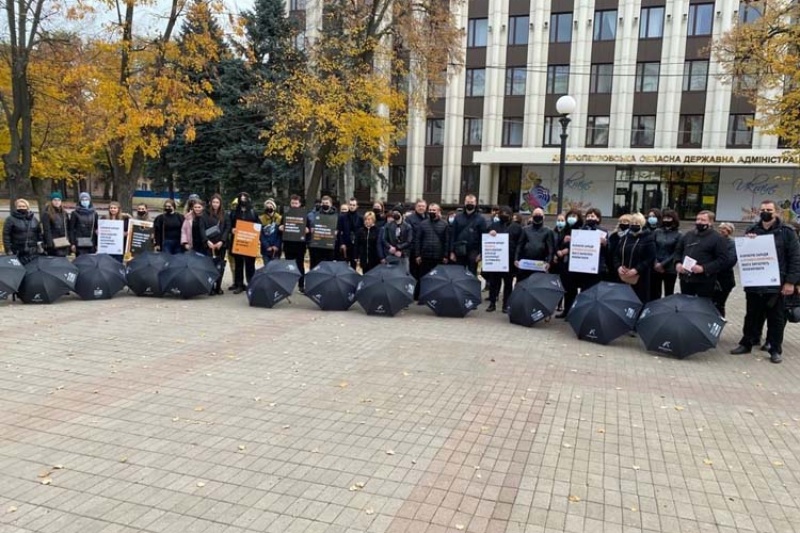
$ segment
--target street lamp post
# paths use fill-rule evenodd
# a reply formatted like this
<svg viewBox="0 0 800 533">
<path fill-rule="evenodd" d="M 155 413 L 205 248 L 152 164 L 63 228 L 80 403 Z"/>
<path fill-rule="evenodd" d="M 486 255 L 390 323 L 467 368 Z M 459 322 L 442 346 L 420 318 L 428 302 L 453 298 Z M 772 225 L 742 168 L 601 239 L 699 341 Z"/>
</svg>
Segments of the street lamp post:
<svg viewBox="0 0 800 533">
<path fill-rule="evenodd" d="M 568 116 L 575 111 L 576 105 L 575 99 L 569 95 L 564 95 L 557 100 L 556 105 L 556 109 L 560 116 L 559 122 L 561 126 L 560 142 L 560 154 L 559 165 L 558 188 L 557 214 L 561 214 L 563 207 L 563 194 L 565 175 L 566 151 L 568 134 L 567 128 L 571 120 Z"/>
</svg>

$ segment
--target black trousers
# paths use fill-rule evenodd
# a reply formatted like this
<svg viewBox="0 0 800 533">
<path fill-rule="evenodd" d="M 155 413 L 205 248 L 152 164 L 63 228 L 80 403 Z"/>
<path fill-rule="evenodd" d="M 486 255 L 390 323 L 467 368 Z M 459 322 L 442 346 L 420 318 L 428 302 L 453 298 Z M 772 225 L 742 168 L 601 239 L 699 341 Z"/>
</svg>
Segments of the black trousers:
<svg viewBox="0 0 800 533">
<path fill-rule="evenodd" d="M 287 260 L 294 260 L 301 275 L 298 285 L 301 289 L 304 287 L 305 267 L 305 260 L 306 246 L 305 242 L 300 242 L 284 241 L 283 244 L 284 255 Z"/>
<path fill-rule="evenodd" d="M 236 254 L 232 254 L 235 259 L 234 266 L 234 285 L 238 287 L 244 287 L 245 275 L 248 285 L 251 281 L 255 272 L 255 258 Z"/>
<path fill-rule="evenodd" d="M 489 284 L 489 301 L 493 304 L 497 304 L 502 285 L 502 307 L 509 305 L 514 281 L 514 272 L 485 272 L 484 276 L 487 280 Z"/>
<path fill-rule="evenodd" d="M 756 293 L 746 292 L 746 314 L 744 319 L 743 334 L 740 344 L 750 348 L 759 344 L 765 321 L 767 325 L 766 340 L 772 349 L 782 353 L 782 345 L 786 320 L 784 301 L 782 295 L 778 293 Z"/>
<path fill-rule="evenodd" d="M 471 273 L 477 277 L 478 273 L 477 268 L 478 263 L 477 258 L 478 253 L 471 253 L 466 256 L 456 256 L 456 264 L 466 267 Z"/>
<path fill-rule="evenodd" d="M 715 306 L 723 318 L 726 316 L 726 303 L 733 289 L 727 290 L 715 290 L 713 295 L 712 300 Z"/>
<path fill-rule="evenodd" d="M 409 267 L 409 273 L 416 281 L 414 292 L 414 300 L 418 300 L 420 291 L 420 281 L 423 276 L 431 271 L 439 262 L 423 259 L 421 265 L 417 264 L 415 255 L 411 253 Z M 423 266 L 428 269 L 422 272 Z"/>
<path fill-rule="evenodd" d="M 674 294 L 677 277 L 677 273 L 660 273 L 653 270 L 650 274 L 650 298 L 653 300 L 669 296 Z"/>
<path fill-rule="evenodd" d="M 680 284 L 681 288 L 681 293 L 684 294 L 713 299 L 715 284 L 714 282 L 689 282 L 682 279 Z"/>
<path fill-rule="evenodd" d="M 325 249 L 309 247 L 310 263 L 310 268 L 313 269 L 320 263 L 323 261 L 331 261 L 335 260 L 336 255 L 336 251 L 331 249 Z"/>
</svg>

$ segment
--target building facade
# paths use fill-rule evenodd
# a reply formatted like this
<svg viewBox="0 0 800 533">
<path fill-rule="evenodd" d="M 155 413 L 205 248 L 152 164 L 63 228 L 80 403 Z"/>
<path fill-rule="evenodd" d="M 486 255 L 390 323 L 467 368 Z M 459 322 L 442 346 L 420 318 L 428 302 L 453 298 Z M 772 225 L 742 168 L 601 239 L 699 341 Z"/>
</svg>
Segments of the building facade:
<svg viewBox="0 0 800 533">
<path fill-rule="evenodd" d="M 524 212 L 538 205 L 555 214 L 561 125 L 554 103 L 567 93 L 578 102 L 568 129 L 564 206 L 599 207 L 607 217 L 656 207 L 676 209 L 682 219 L 691 219 L 702 209 L 716 210 L 719 220 L 752 221 L 762 200 L 769 198 L 780 202 L 786 219 L 800 216 L 800 158 L 782 146 L 781 140 L 753 129 L 749 122 L 759 114 L 750 102 L 734 93 L 731 83 L 724 81 L 710 48 L 714 40 L 738 23 L 747 23 L 760 15 L 748 3 L 730 0 L 464 0 L 455 14 L 464 31 L 464 66 L 453 69 L 446 87 L 433 88 L 427 116 L 411 116 L 406 140 L 387 170 L 388 189 L 355 191 L 361 196 L 384 198 L 390 202 L 411 201 L 419 197 L 448 204 L 461 204 L 465 193 L 474 192 L 482 204 L 506 204 Z"/>
</svg>

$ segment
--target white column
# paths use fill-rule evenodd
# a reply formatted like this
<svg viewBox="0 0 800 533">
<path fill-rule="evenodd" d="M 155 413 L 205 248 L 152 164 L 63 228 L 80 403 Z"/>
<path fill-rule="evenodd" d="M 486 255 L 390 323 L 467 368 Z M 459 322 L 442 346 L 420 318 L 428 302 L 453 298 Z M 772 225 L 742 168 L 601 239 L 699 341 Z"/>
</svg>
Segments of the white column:
<svg viewBox="0 0 800 533">
<path fill-rule="evenodd" d="M 530 24 L 528 50 L 528 69 L 526 83 L 525 120 L 525 132 L 522 144 L 527 147 L 540 147 L 543 141 L 544 117 L 547 113 L 544 105 L 546 92 L 549 37 L 549 28 L 544 28 L 545 21 L 549 22 L 550 15 L 549 2 L 540 2 L 532 1 L 529 16 Z"/>
<path fill-rule="evenodd" d="M 613 90 L 611 98 L 611 117 L 609 147 L 620 148 L 626 148 L 630 146 L 637 56 L 638 48 L 639 19 L 641 0 L 635 0 L 631 2 L 621 2 L 618 11 L 617 28 L 615 48 Z"/>
<path fill-rule="evenodd" d="M 724 72 L 720 64 L 714 58 L 713 52 L 709 61 L 709 69 L 707 89 L 707 96 L 704 120 L 703 148 L 726 148 L 728 121 L 731 106 L 732 86 L 729 81 L 723 82 L 722 76 Z M 738 1 L 735 7 L 724 5 L 731 2 L 723 2 L 716 8 L 721 16 L 715 16 L 713 26 L 713 40 L 717 41 L 724 33 L 732 29 L 736 21 L 733 11 L 738 9 Z M 756 148 L 755 141 L 752 147 Z"/>
<path fill-rule="evenodd" d="M 585 143 L 585 136 L 588 113 L 588 99 L 590 83 L 592 41 L 593 37 L 592 26 L 588 26 L 588 20 L 594 18 L 594 0 L 584 2 L 576 2 L 575 10 L 573 14 L 573 29 L 571 53 L 570 93 L 575 99 L 577 104 L 575 113 L 572 114 L 568 143 L 568 147 L 583 147 Z M 616 118 L 612 116 L 610 122 L 610 129 L 616 127 Z M 576 75 L 573 75 L 572 69 L 576 70 Z"/>
<path fill-rule="evenodd" d="M 676 148 L 682 92 L 683 75 L 685 56 L 687 25 L 683 18 L 683 13 L 688 11 L 688 3 L 685 7 L 683 2 L 673 0 L 666 5 L 662 49 L 658 100 L 657 127 L 655 141 L 655 146 L 662 148 Z"/>
</svg>

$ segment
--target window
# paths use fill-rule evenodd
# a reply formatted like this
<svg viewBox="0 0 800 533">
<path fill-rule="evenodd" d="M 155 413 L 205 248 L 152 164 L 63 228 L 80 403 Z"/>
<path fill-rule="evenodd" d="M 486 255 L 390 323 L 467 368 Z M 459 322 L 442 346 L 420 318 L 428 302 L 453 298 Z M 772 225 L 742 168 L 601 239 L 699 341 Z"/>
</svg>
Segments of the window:
<svg viewBox="0 0 800 533">
<path fill-rule="evenodd" d="M 607 10 L 605 11 L 596 11 L 594 21 L 594 35 L 593 39 L 596 41 L 614 40 L 616 36 L 617 22 L 617 10 Z"/>
<path fill-rule="evenodd" d="M 587 122 L 587 126 L 586 147 L 608 147 L 610 116 L 589 116 Z"/>
<path fill-rule="evenodd" d="M 664 15 L 665 9 L 664 7 L 650 7 L 641 9 L 639 36 L 640 39 L 651 39 L 662 38 L 663 36 Z"/>
<path fill-rule="evenodd" d="M 701 147 L 702 143 L 704 119 L 704 115 L 681 115 L 679 120 L 678 147 Z"/>
<path fill-rule="evenodd" d="M 426 146 L 439 146 L 443 145 L 444 137 L 444 119 L 427 119 L 426 124 Z"/>
<path fill-rule="evenodd" d="M 482 129 L 483 123 L 482 118 L 464 118 L 464 135 L 463 144 L 469 146 L 482 145 Z"/>
<path fill-rule="evenodd" d="M 710 3 L 708 4 L 692 4 L 689 6 L 688 21 L 688 36 L 697 36 L 712 35 L 714 4 Z"/>
<path fill-rule="evenodd" d="M 445 98 L 447 91 L 447 81 L 446 76 L 444 79 L 432 81 L 430 79 L 428 82 L 428 98 L 434 99 Z M 403 87 L 408 87 L 406 79 L 406 85 Z"/>
<path fill-rule="evenodd" d="M 519 96 L 525 94 L 526 76 L 526 67 L 508 67 L 506 71 L 505 96 Z"/>
<path fill-rule="evenodd" d="M 303 10 L 306 9 L 306 0 L 291 0 L 290 5 L 290 10 L 293 11 Z"/>
<path fill-rule="evenodd" d="M 544 134 L 543 145 L 544 147 L 555 146 L 560 146 L 560 133 L 561 133 L 559 120 L 560 116 L 546 116 L 544 119 Z"/>
<path fill-rule="evenodd" d="M 739 3 L 739 22 L 743 24 L 754 22 L 762 16 L 761 11 L 757 7 L 752 5 L 752 0 L 747 0 Z"/>
<path fill-rule="evenodd" d="M 519 117 L 512 118 L 506 117 L 503 121 L 502 142 L 502 146 L 522 146 L 523 128 L 524 123 L 523 118 Z"/>
<path fill-rule="evenodd" d="M 656 62 L 642 62 L 637 63 L 635 85 L 635 91 L 641 93 L 654 92 L 658 92 L 660 69 L 660 63 Z"/>
<path fill-rule="evenodd" d="M 683 90 L 686 91 L 706 91 L 709 64 L 707 60 L 698 60 L 696 61 L 686 61 L 684 67 Z"/>
<path fill-rule="evenodd" d="M 462 166 L 462 173 L 460 189 L 460 197 L 462 198 L 467 194 L 475 194 L 477 195 L 480 189 L 480 166 L 476 165 Z"/>
<path fill-rule="evenodd" d="M 733 78 L 733 93 L 740 94 L 756 91 L 758 88 L 758 80 L 756 76 L 752 74 L 741 74 Z"/>
<path fill-rule="evenodd" d="M 405 193 L 406 179 L 406 166 L 390 166 L 389 172 L 390 176 L 389 183 L 389 193 Z"/>
<path fill-rule="evenodd" d="M 301 52 L 305 50 L 306 46 L 305 34 L 303 32 L 299 32 L 293 36 L 293 41 L 294 47 L 296 50 Z"/>
<path fill-rule="evenodd" d="M 631 147 L 653 147 L 654 145 L 656 115 L 640 115 L 638 116 L 633 116 L 631 135 Z"/>
<path fill-rule="evenodd" d="M 488 19 L 484 18 L 478 18 L 476 19 L 469 19 L 468 23 L 467 46 L 468 48 L 477 47 L 487 47 L 487 41 Z"/>
<path fill-rule="evenodd" d="M 546 94 L 567 94 L 569 89 L 569 81 L 570 65 L 549 65 L 547 72 L 547 77 Z"/>
<path fill-rule="evenodd" d="M 529 25 L 529 16 L 525 15 L 525 16 L 509 16 L 508 33 L 508 46 L 521 45 L 528 45 Z"/>
<path fill-rule="evenodd" d="M 485 90 L 485 69 L 466 69 L 465 73 L 466 79 L 466 91 L 465 96 L 470 97 L 480 97 L 484 96 Z"/>
<path fill-rule="evenodd" d="M 572 31 L 572 13 L 552 13 L 550 21 L 550 43 L 567 43 L 571 41 Z"/>
<path fill-rule="evenodd" d="M 733 114 L 729 116 L 727 147 L 752 147 L 752 134 L 753 130 L 751 125 L 754 118 L 754 114 Z"/>
<path fill-rule="evenodd" d="M 613 64 L 591 64 L 590 89 L 590 93 L 612 93 L 613 71 Z"/>
<path fill-rule="evenodd" d="M 425 166 L 424 187 L 424 193 L 440 193 L 442 189 L 442 168 L 438 166 Z"/>
</svg>

